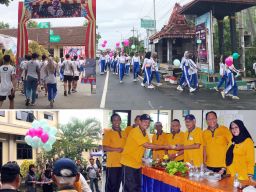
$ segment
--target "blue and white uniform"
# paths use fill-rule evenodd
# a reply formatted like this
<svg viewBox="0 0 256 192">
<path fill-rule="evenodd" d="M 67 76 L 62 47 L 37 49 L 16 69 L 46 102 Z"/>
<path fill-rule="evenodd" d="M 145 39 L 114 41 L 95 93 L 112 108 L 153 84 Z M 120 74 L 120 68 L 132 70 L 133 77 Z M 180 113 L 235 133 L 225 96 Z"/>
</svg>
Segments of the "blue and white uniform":
<svg viewBox="0 0 256 192">
<path fill-rule="evenodd" d="M 110 64 L 111 60 L 110 55 L 108 54 L 104 57 L 106 58 L 105 71 L 106 72 L 108 67 L 109 71 L 110 70 L 110 66 L 111 62 Z"/>
<path fill-rule="evenodd" d="M 189 66 L 189 59 L 188 59 L 184 57 L 183 57 L 181 62 L 182 74 L 181 78 L 180 79 L 179 85 L 182 87 L 186 85 L 188 85 L 189 88 L 191 88 L 190 83 L 190 77 L 189 72 L 188 72 L 190 67 Z"/>
<path fill-rule="evenodd" d="M 226 74 L 227 72 L 227 82 L 226 87 L 224 91 L 225 95 L 227 95 L 232 89 L 233 91 L 233 96 L 237 96 L 238 94 L 238 90 L 234 74 L 233 75 L 233 71 L 238 74 L 239 74 L 239 71 L 238 70 L 233 67 L 235 66 L 230 66 L 232 67 L 227 67 Z"/>
<path fill-rule="evenodd" d="M 225 83 L 225 87 L 226 89 L 227 77 L 227 71 L 225 70 L 227 70 L 225 65 L 222 61 L 220 64 L 220 68 L 219 72 L 220 76 L 220 80 L 217 86 L 217 90 L 218 89 L 223 85 L 221 84 Z"/>
<path fill-rule="evenodd" d="M 126 59 L 125 69 L 126 75 L 129 75 L 130 71 L 130 58 L 131 60 L 130 56 L 127 56 Z"/>
<path fill-rule="evenodd" d="M 133 69 L 133 73 L 134 79 L 137 79 L 138 77 L 138 75 L 140 71 L 140 57 L 139 56 L 135 57 L 137 56 L 133 56 L 132 61 Z"/>
<path fill-rule="evenodd" d="M 122 81 L 125 73 L 125 66 L 126 60 L 126 56 L 120 56 L 118 60 L 119 68 L 119 77 L 120 81 Z"/>
<path fill-rule="evenodd" d="M 113 74 L 117 74 L 118 72 L 117 73 L 118 69 L 118 65 L 117 67 L 118 61 L 118 56 L 116 56 L 116 57 L 112 59 L 112 64 Z"/>
<path fill-rule="evenodd" d="M 158 71 L 159 69 L 159 64 L 156 62 L 158 61 L 156 61 L 152 58 L 151 57 L 152 63 L 151 71 L 152 69 L 151 78 L 151 82 L 153 79 L 154 74 L 156 77 L 157 83 L 160 83 L 160 76 Z"/>
<path fill-rule="evenodd" d="M 142 70 L 145 70 L 143 83 L 145 84 L 147 81 L 148 86 L 151 85 L 151 69 L 153 64 L 152 59 L 145 58 L 144 61 L 142 68 Z"/>
<path fill-rule="evenodd" d="M 198 88 L 198 77 L 197 73 L 198 71 L 197 66 L 193 60 L 192 59 L 188 59 L 189 64 L 189 68 L 188 73 L 190 77 L 190 86 L 194 88 L 194 89 Z"/>
<path fill-rule="evenodd" d="M 104 74 L 106 63 L 106 57 L 102 55 L 100 58 L 99 62 L 100 66 L 100 73 L 101 75 Z"/>
</svg>

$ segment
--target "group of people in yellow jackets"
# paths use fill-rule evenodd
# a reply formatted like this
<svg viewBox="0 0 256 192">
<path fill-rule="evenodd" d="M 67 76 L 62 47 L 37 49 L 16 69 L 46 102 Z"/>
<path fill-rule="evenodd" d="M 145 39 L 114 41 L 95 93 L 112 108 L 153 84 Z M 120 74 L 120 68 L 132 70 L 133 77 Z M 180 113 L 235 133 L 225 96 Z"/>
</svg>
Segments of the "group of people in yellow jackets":
<svg viewBox="0 0 256 192">
<path fill-rule="evenodd" d="M 254 145 L 253 140 L 245 126 L 241 120 L 235 120 L 231 122 L 229 128 L 218 124 L 217 115 L 213 110 L 206 114 L 206 120 L 208 125 L 207 129 L 203 130 L 196 126 L 196 120 L 194 115 L 190 114 L 185 117 L 186 132 L 181 132 L 181 125 L 178 119 L 171 120 L 171 134 L 163 133 L 161 121 L 155 123 L 156 134 L 153 135 L 151 143 L 147 131 L 150 126 L 151 120 L 150 115 L 144 114 L 136 117 L 134 126 L 129 126 L 124 130 L 120 130 L 121 118 L 117 113 L 111 116 L 112 129 L 108 129 L 104 132 L 103 141 L 103 147 L 105 152 L 107 152 L 106 177 L 105 192 L 118 192 L 122 182 L 123 192 L 141 192 L 141 169 L 143 165 L 142 159 L 146 149 L 153 149 L 153 159 L 161 159 L 164 155 L 168 155 L 170 160 L 177 161 L 182 161 L 191 163 L 196 167 L 204 165 L 211 170 L 223 174 L 229 173 L 232 177 L 237 173 L 240 180 L 249 180 L 253 176 L 255 160 L 254 151 Z"/>
</svg>

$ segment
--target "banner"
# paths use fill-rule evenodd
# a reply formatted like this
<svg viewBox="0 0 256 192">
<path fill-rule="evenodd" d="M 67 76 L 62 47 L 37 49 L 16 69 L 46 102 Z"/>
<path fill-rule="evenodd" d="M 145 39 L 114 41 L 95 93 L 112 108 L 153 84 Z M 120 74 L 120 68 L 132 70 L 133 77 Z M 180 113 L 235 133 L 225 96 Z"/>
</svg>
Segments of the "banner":
<svg viewBox="0 0 256 192">
<path fill-rule="evenodd" d="M 212 18 L 212 12 L 209 12 L 205 14 L 196 18 L 195 25 L 196 23 L 196 34 L 197 52 L 197 56 L 198 60 L 197 61 L 201 67 L 201 71 L 209 73 L 214 73 L 214 62 L 213 43 L 213 37 Z"/>
<path fill-rule="evenodd" d="M 84 56 L 85 50 L 85 46 L 78 46 L 74 47 L 70 46 L 64 46 L 63 49 L 64 56 L 67 54 L 69 54 L 72 59 L 75 55 L 78 56 L 79 60 L 80 58 L 81 57 L 86 57 Z"/>
</svg>

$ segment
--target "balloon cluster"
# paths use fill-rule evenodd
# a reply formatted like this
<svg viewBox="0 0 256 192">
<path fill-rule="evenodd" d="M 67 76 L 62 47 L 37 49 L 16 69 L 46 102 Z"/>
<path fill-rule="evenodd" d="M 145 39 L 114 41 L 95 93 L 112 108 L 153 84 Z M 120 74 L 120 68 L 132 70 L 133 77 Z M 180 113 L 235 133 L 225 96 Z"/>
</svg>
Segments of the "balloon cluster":
<svg viewBox="0 0 256 192">
<path fill-rule="evenodd" d="M 55 127 L 50 127 L 47 122 L 46 120 L 38 120 L 40 121 L 34 120 L 32 124 L 32 126 L 27 132 L 25 138 L 25 142 L 33 148 L 42 148 L 46 151 L 50 151 L 52 149 L 52 145 L 54 144 L 56 140 L 56 136 L 57 130 Z"/>
<path fill-rule="evenodd" d="M 105 48 L 107 43 L 107 41 L 105 39 L 102 44 L 102 47 Z"/>
<path fill-rule="evenodd" d="M 239 54 L 235 52 L 236 53 L 231 54 L 233 55 L 228 57 L 225 59 L 225 64 L 229 67 L 233 65 L 234 60 L 236 60 L 241 56 Z"/>
<path fill-rule="evenodd" d="M 128 47 L 130 43 L 128 39 L 127 39 L 123 41 L 124 46 L 127 47 Z"/>
</svg>

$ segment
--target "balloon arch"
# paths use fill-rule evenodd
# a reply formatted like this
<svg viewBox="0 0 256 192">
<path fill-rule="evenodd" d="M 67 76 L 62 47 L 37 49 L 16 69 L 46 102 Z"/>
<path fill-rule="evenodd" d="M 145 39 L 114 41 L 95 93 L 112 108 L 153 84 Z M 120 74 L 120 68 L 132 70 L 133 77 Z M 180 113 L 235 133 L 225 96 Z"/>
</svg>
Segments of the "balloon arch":
<svg viewBox="0 0 256 192">
<path fill-rule="evenodd" d="M 86 58 L 94 59 L 96 50 L 96 0 L 26 0 L 23 2 L 19 2 L 18 13 L 18 22 L 17 53 L 16 57 L 18 62 L 20 58 L 24 58 L 24 57 L 28 52 L 28 35 L 27 31 L 26 24 L 29 19 L 36 18 L 53 18 L 76 17 L 85 17 L 88 21 L 88 25 L 85 32 L 86 40 L 85 52 L 84 54 Z"/>
</svg>

